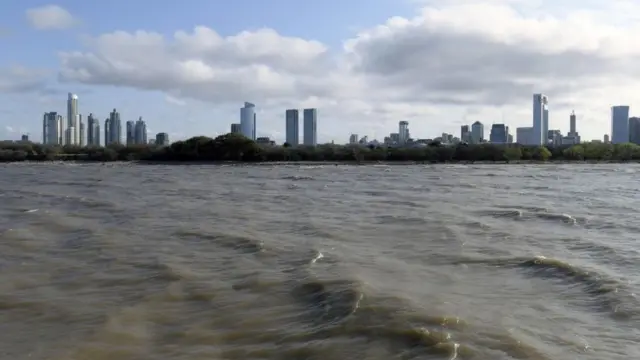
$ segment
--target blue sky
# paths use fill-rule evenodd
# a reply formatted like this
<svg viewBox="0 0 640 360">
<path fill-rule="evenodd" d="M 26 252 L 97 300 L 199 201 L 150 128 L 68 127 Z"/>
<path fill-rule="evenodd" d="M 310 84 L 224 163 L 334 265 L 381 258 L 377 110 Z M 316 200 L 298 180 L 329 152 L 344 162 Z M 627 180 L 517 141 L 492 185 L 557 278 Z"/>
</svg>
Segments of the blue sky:
<svg viewBox="0 0 640 360">
<path fill-rule="evenodd" d="M 141 1 L 90 2 L 73 0 L 48 2 L 30 0 L 2 2 L 0 11 L 0 138 L 12 139 L 27 131 L 35 141 L 41 138 L 41 121 L 44 111 L 64 111 L 67 92 L 78 93 L 81 114 L 93 113 L 104 119 L 116 107 L 127 121 L 143 116 L 151 132 L 168 131 L 174 140 L 200 134 L 212 136 L 228 131 L 230 122 L 237 122 L 243 101 L 254 101 L 258 107 L 258 134 L 283 140 L 285 108 L 313 106 L 319 109 L 318 128 L 320 141 L 344 142 L 352 132 L 378 139 L 395 130 L 398 120 L 409 120 L 414 137 L 434 137 L 443 132 L 458 133 L 460 125 L 478 120 L 487 124 L 504 121 L 513 128 L 530 125 L 531 93 L 540 91 L 551 96 L 551 127 L 567 131 L 569 110 L 576 108 L 583 137 L 600 138 L 609 130 L 607 115 L 610 104 L 633 105 L 635 86 L 616 82 L 622 71 L 636 71 L 622 58 L 634 59 L 638 54 L 623 43 L 633 32 L 639 13 L 633 1 L 562 2 L 502 0 L 480 1 L 433 0 L 429 1 L 356 0 L 342 1 L 242 0 L 232 1 L 156 1 L 154 8 Z M 67 11 L 70 18 L 45 18 L 52 13 L 41 13 L 39 30 L 27 11 L 52 5 Z M 539 47 L 546 38 L 559 39 L 551 52 Z M 196 37 L 193 33 L 197 25 L 215 32 Z M 220 45 L 214 51 L 204 46 L 218 35 Z M 138 30 L 154 33 L 159 37 L 149 46 L 147 37 Z M 191 42 L 174 36 L 177 30 L 186 32 Z M 601 34 L 610 34 L 616 41 L 608 44 Z M 244 33 L 245 42 L 229 37 Z M 587 33 L 571 29 L 581 28 L 599 30 Z M 133 35 L 100 37 L 112 33 Z M 246 50 L 249 42 L 257 51 Z M 241 74 L 234 83 L 233 73 Z M 263 32 L 271 28 L 276 35 Z"/>
</svg>

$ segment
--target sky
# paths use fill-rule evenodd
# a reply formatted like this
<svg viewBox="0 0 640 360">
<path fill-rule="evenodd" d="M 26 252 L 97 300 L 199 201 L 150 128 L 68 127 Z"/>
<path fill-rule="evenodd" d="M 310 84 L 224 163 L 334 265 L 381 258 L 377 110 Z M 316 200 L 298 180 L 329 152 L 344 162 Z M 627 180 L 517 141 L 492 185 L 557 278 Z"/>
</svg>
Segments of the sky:
<svg viewBox="0 0 640 360">
<path fill-rule="evenodd" d="M 531 126 L 533 93 L 543 93 L 549 97 L 550 128 L 568 132 L 570 112 L 575 110 L 582 140 L 600 139 L 610 131 L 610 106 L 631 105 L 631 115 L 640 115 L 640 44 L 633 39 L 640 29 L 640 2 L 629 0 L 464 0 L 246 0 L 224 1 L 196 0 L 180 1 L 158 0 L 153 2 L 113 0 L 108 2 L 61 0 L 56 2 L 6 0 L 0 3 L 0 139 L 17 139 L 25 132 L 36 142 L 42 139 L 42 114 L 53 110 L 65 114 L 67 92 L 79 95 L 79 111 L 85 118 L 90 112 L 104 120 L 115 107 L 123 120 L 145 119 L 149 133 L 168 132 L 172 141 L 198 135 L 215 136 L 229 132 L 231 122 L 239 122 L 240 108 L 246 100 L 257 105 L 257 135 L 284 141 L 286 108 L 318 108 L 318 142 L 345 143 L 352 133 L 378 140 L 397 130 L 399 121 L 407 120 L 413 138 L 433 138 L 444 132 L 460 135 L 460 125 L 484 122 L 486 135 L 492 123 L 506 123 L 515 136 L 515 127 Z"/>
</svg>

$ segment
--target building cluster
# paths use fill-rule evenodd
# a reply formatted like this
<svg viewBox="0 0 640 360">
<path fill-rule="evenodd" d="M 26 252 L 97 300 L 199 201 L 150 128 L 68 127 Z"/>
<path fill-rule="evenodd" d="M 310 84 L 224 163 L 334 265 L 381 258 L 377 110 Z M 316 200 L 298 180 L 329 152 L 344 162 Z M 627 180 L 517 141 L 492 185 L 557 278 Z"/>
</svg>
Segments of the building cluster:
<svg viewBox="0 0 640 360">
<path fill-rule="evenodd" d="M 43 143 L 54 145 L 98 146 L 102 145 L 123 144 L 120 114 L 115 108 L 104 121 L 103 133 L 101 133 L 100 120 L 91 113 L 87 117 L 86 127 L 78 108 L 78 95 L 68 93 L 66 117 L 56 112 L 45 113 L 43 120 Z M 446 145 L 462 143 L 476 144 L 483 143 L 505 144 L 514 143 L 514 137 L 510 132 L 509 126 L 502 123 L 492 124 L 487 140 L 485 133 L 485 125 L 478 121 L 461 127 L 460 137 L 445 133 L 433 139 L 415 139 L 410 136 L 409 121 L 399 121 L 397 132 L 390 133 L 381 143 L 376 140 L 369 141 L 368 136 L 350 135 L 349 144 L 359 145 L 410 146 L 425 146 L 435 141 Z M 532 126 L 516 128 L 516 141 L 523 145 L 550 145 L 555 146 L 579 144 L 581 139 L 577 129 L 575 111 L 569 115 L 569 132 L 563 135 L 560 130 L 549 129 L 549 98 L 543 94 L 533 94 Z M 285 111 L 285 126 L 286 142 L 291 146 L 317 146 L 317 108 L 302 109 L 303 119 L 302 144 L 300 140 L 299 109 L 289 109 Z M 630 107 L 625 105 L 611 107 L 611 139 L 604 134 L 604 142 L 619 143 L 630 142 L 640 144 L 640 117 L 629 117 Z M 263 145 L 272 145 L 276 144 L 268 137 L 257 137 L 256 127 L 257 123 L 256 105 L 246 101 L 240 111 L 240 122 L 231 124 L 231 133 L 238 133 Z M 152 143 L 160 145 L 169 145 L 168 133 L 158 133 L 154 139 L 147 139 L 147 130 L 145 121 L 141 117 L 136 121 L 127 121 L 125 129 L 125 142 L 127 146 Z M 28 136 L 24 135 L 22 141 L 28 141 Z"/>
<path fill-rule="evenodd" d="M 255 104 L 246 102 L 240 110 L 240 123 L 231 123 L 231 133 L 238 133 L 261 144 L 273 145 L 276 143 L 268 137 L 257 137 L 256 128 L 256 117 Z M 302 145 L 309 146 L 317 146 L 317 108 L 303 109 L 303 141 Z M 296 146 L 300 145 L 299 121 L 299 109 L 289 109 L 285 111 L 285 126 L 286 142 L 291 146 Z"/>
<path fill-rule="evenodd" d="M 86 126 L 79 111 L 77 94 L 68 93 L 66 117 L 56 112 L 44 113 L 42 127 L 42 142 L 47 145 L 74 146 L 96 146 L 118 144 L 123 144 L 120 114 L 115 108 L 104 121 L 103 133 L 101 134 L 100 120 L 91 113 L 87 116 Z M 126 146 L 141 144 L 155 144 L 164 146 L 169 144 L 169 138 L 167 133 L 158 133 L 154 139 L 148 140 L 146 124 L 141 116 L 137 121 L 126 121 Z"/>
<path fill-rule="evenodd" d="M 384 138 L 384 146 L 423 146 L 434 141 L 447 145 L 462 143 L 478 144 L 483 143 L 505 144 L 514 143 L 514 138 L 506 124 L 500 123 L 492 123 L 488 140 L 485 135 L 485 125 L 478 121 L 470 125 L 462 125 L 460 137 L 445 133 L 433 139 L 411 139 L 407 121 L 400 121 L 398 131 Z M 531 127 L 521 127 L 516 129 L 517 143 L 524 145 L 568 145 L 580 143 L 580 136 L 576 129 L 576 116 L 573 111 L 569 116 L 570 130 L 565 136 L 558 130 L 549 129 L 549 101 L 547 96 L 542 94 L 533 94 L 533 119 Z M 348 144 L 375 145 L 380 145 L 377 140 L 369 141 L 367 136 L 360 137 L 356 134 L 351 134 Z M 632 128 L 630 119 L 626 128 L 634 130 L 627 131 L 637 133 L 637 138 L 640 143 L 640 117 Z M 620 113 L 619 117 L 624 119 L 624 110 L 618 110 Z M 621 122 L 619 128 L 625 127 Z"/>
</svg>

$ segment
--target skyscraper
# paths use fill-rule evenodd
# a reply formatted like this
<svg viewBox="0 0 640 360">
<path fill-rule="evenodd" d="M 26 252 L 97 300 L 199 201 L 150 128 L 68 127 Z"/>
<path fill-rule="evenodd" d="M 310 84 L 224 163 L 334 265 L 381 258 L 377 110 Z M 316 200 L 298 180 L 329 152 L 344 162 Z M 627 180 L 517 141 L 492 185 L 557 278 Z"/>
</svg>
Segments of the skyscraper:
<svg viewBox="0 0 640 360">
<path fill-rule="evenodd" d="M 110 114 L 109 121 L 109 142 L 104 145 L 115 144 L 122 144 L 121 135 L 121 126 L 120 115 L 118 111 L 114 108 Z"/>
<path fill-rule="evenodd" d="M 410 136 L 409 131 L 408 125 L 409 125 L 408 121 L 400 121 L 399 124 L 398 140 L 398 144 L 406 144 Z"/>
<path fill-rule="evenodd" d="M 317 109 L 313 108 L 303 109 L 303 121 L 304 125 L 303 144 L 306 146 L 317 146 Z"/>
<path fill-rule="evenodd" d="M 576 129 L 576 116 L 574 111 L 573 110 L 570 116 L 570 129 L 569 134 L 573 134 L 577 132 Z"/>
<path fill-rule="evenodd" d="M 134 143 L 140 145 L 147 144 L 147 131 L 146 124 L 144 120 L 143 121 L 141 116 L 139 118 L 135 124 L 134 133 Z"/>
<path fill-rule="evenodd" d="M 111 122 L 110 118 L 106 118 L 104 124 L 104 145 L 106 146 L 110 145 L 111 141 L 111 136 L 110 132 L 111 128 Z"/>
<path fill-rule="evenodd" d="M 100 126 L 99 121 L 91 112 L 87 118 L 87 145 L 92 146 L 100 146 Z"/>
<path fill-rule="evenodd" d="M 286 141 L 289 145 L 294 146 L 299 145 L 299 111 L 296 109 L 290 109 L 285 111 L 286 129 Z"/>
<path fill-rule="evenodd" d="M 230 129 L 231 133 L 242 133 L 241 124 L 237 123 L 232 123 Z"/>
<path fill-rule="evenodd" d="M 640 118 L 638 117 L 630 117 L 629 120 L 629 142 L 636 144 L 640 144 Z"/>
<path fill-rule="evenodd" d="M 72 93 L 68 93 L 67 108 L 67 128 L 73 127 L 73 136 L 67 136 L 67 139 L 73 138 L 73 142 L 67 145 L 78 145 L 80 138 L 80 121 L 78 109 L 78 96 Z M 71 134 L 68 131 L 67 134 Z"/>
<path fill-rule="evenodd" d="M 470 142 L 470 133 L 469 126 L 467 125 L 462 125 L 461 128 L 461 133 L 460 137 L 461 141 L 468 142 Z"/>
<path fill-rule="evenodd" d="M 508 143 L 508 127 L 507 127 L 503 124 L 493 124 L 490 131 L 490 141 L 491 143 L 500 144 L 504 144 Z"/>
<path fill-rule="evenodd" d="M 255 105 L 248 102 L 244 102 L 244 107 L 240 109 L 240 117 L 241 131 L 244 136 L 252 140 L 255 140 L 256 114 L 255 116 Z"/>
<path fill-rule="evenodd" d="M 126 145 L 129 146 L 135 144 L 135 125 L 134 121 L 127 121 L 126 124 Z"/>
<path fill-rule="evenodd" d="M 548 96 L 541 94 L 533 94 L 533 133 L 530 140 L 532 145 L 541 145 L 546 144 L 546 142 L 548 131 Z"/>
<path fill-rule="evenodd" d="M 85 125 L 81 118 L 80 119 L 79 125 L 80 129 L 79 134 L 80 138 L 78 142 L 80 146 L 86 146 L 86 132 Z"/>
<path fill-rule="evenodd" d="M 630 106 L 613 106 L 611 109 L 611 124 L 612 128 L 611 133 L 611 143 L 614 144 L 626 143 L 629 142 L 629 114 Z"/>
<path fill-rule="evenodd" d="M 63 120 L 62 116 L 58 115 L 57 112 L 50 112 L 44 114 L 43 119 L 43 144 L 52 145 L 60 145 L 62 136 L 61 131 L 61 124 Z"/>
<path fill-rule="evenodd" d="M 481 122 L 477 121 L 472 124 L 471 129 L 471 142 L 475 144 L 481 143 L 484 139 L 484 126 Z"/>
</svg>

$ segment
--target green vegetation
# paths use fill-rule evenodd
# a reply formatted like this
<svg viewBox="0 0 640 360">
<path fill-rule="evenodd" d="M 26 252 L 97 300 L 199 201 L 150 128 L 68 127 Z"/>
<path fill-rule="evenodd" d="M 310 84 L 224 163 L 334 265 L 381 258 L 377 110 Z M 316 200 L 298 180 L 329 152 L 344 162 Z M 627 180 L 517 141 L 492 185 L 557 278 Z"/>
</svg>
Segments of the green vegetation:
<svg viewBox="0 0 640 360">
<path fill-rule="evenodd" d="M 483 144 L 473 145 L 443 146 L 437 142 L 425 147 L 406 148 L 368 147 L 348 145 L 320 145 L 316 147 L 262 146 L 238 134 L 226 134 L 213 139 L 206 137 L 196 137 L 183 141 L 176 142 L 167 147 L 143 146 L 74 147 L 70 146 L 60 147 L 30 143 L 10 142 L 0 143 L 0 162 L 69 160 L 82 161 L 128 161 L 137 160 L 163 162 L 214 162 L 231 161 L 254 162 L 319 161 L 339 162 L 396 161 L 437 162 L 488 162 L 535 161 L 640 161 L 640 146 L 633 144 L 616 144 L 588 143 L 577 145 L 551 148 L 522 146 L 516 144 L 506 145 Z"/>
</svg>

